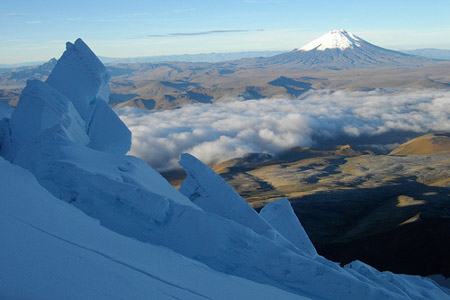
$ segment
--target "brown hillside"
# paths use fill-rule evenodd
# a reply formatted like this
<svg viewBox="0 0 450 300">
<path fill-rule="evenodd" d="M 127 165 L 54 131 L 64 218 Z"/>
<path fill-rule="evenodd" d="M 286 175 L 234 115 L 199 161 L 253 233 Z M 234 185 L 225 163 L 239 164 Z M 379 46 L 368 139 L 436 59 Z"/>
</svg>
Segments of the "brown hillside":
<svg viewBox="0 0 450 300">
<path fill-rule="evenodd" d="M 422 155 L 439 154 L 450 153 L 450 132 L 440 132 L 438 133 L 432 133 L 421 136 L 408 142 L 401 145 L 390 153 L 390 155 Z"/>
</svg>

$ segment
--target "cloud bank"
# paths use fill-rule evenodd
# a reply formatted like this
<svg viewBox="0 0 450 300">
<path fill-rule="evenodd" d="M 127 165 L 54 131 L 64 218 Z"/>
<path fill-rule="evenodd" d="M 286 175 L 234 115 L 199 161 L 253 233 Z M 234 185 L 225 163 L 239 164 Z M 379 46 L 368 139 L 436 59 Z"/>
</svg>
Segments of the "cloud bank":
<svg viewBox="0 0 450 300">
<path fill-rule="evenodd" d="M 225 102 L 213 104 L 197 104 L 185 106 L 176 110 L 152 112 L 131 108 L 126 108 L 116 111 L 133 133 L 131 154 L 141 158 L 160 171 L 176 168 L 180 153 L 189 152 L 209 165 L 251 152 L 262 152 L 274 154 L 295 146 L 314 146 L 327 140 L 338 140 L 348 138 L 381 137 L 393 132 L 411 132 L 424 133 L 429 131 L 450 130 L 450 91 L 430 91 L 388 92 L 381 91 L 363 92 L 343 92 L 315 91 L 306 93 L 299 100 L 277 99 L 269 99 Z"/>
</svg>

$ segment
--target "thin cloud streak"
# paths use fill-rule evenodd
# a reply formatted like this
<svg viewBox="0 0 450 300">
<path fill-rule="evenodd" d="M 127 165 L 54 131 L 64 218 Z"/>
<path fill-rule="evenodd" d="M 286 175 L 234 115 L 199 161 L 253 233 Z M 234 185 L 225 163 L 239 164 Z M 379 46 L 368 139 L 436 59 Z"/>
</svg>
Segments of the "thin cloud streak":
<svg viewBox="0 0 450 300">
<path fill-rule="evenodd" d="M 246 0 L 243 2 L 251 4 L 260 4 L 275 3 L 279 3 L 283 1 L 280 0 Z"/>
<path fill-rule="evenodd" d="M 178 9 L 174 10 L 174 13 L 179 14 L 189 12 L 196 11 L 196 8 L 187 8 L 183 9 Z"/>
<path fill-rule="evenodd" d="M 69 17 L 65 18 L 65 20 L 73 22 L 78 21 L 83 21 L 84 19 L 80 17 Z"/>
<path fill-rule="evenodd" d="M 206 163 L 212 164 L 252 152 L 275 154 L 296 146 L 317 146 L 318 142 L 342 140 L 348 138 L 358 138 L 381 137 L 397 131 L 421 133 L 444 130 L 450 131 L 450 91 L 429 90 L 427 91 L 392 92 L 340 92 L 318 91 L 309 92 L 299 100 L 277 99 L 269 99 L 227 102 L 223 103 L 188 105 L 176 110 L 152 112 L 131 108 L 119 109 L 118 114 L 132 132 L 133 137 L 131 154 L 141 158 L 160 171 L 176 168 L 180 154 L 187 151 Z M 386 140 L 385 146 L 391 142 Z"/>
<path fill-rule="evenodd" d="M 198 32 L 180 32 L 176 33 L 160 34 L 152 34 L 144 36 L 146 37 L 151 37 L 149 38 L 156 37 L 173 37 L 194 36 L 209 35 L 213 34 L 234 33 L 255 32 L 262 32 L 265 30 L 263 29 L 257 29 L 253 30 L 247 29 L 239 29 L 235 30 L 214 30 Z"/>
<path fill-rule="evenodd" d="M 200 32 L 196 32 L 176 33 L 171 33 L 168 35 L 173 36 L 190 36 L 205 35 L 221 33 L 235 33 L 248 32 L 265 31 L 262 29 L 258 29 L 256 30 L 215 30 Z"/>
<path fill-rule="evenodd" d="M 8 17 L 22 17 L 26 15 L 22 13 L 21 13 L 9 13 L 5 15 Z"/>
</svg>

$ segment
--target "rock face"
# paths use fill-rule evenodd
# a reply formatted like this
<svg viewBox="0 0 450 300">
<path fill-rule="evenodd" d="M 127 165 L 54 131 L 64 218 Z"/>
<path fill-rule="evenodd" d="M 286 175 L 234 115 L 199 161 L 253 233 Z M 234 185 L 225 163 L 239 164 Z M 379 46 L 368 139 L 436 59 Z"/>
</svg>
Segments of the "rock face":
<svg viewBox="0 0 450 300">
<path fill-rule="evenodd" d="M 190 176 L 181 189 L 190 199 L 169 185 L 165 179 L 140 159 L 123 155 L 129 140 L 124 127 L 106 105 L 107 77 L 95 56 L 80 39 L 70 45 L 46 83 L 31 82 L 10 120 L 2 121 L 2 152 L 15 166 L 0 158 L 0 231 L 4 244 L 0 249 L 0 298 L 22 297 L 59 298 L 66 289 L 76 298 L 111 298 L 110 283 L 125 298 L 223 298 L 258 299 L 291 298 L 306 299 L 449 299 L 450 295 L 431 280 L 377 272 L 362 264 L 356 269 L 343 268 L 315 254 L 297 221 L 293 222 L 288 203 L 281 201 L 284 213 L 278 214 L 270 206 L 264 214 L 269 222 L 256 213 L 213 171 L 192 156 L 184 155 L 181 162 Z M 191 278 L 214 279 L 214 284 L 196 281 Z M 45 288 L 41 286 L 55 281 L 59 284 Z M 286 222 L 295 227 L 286 229 Z"/>
</svg>

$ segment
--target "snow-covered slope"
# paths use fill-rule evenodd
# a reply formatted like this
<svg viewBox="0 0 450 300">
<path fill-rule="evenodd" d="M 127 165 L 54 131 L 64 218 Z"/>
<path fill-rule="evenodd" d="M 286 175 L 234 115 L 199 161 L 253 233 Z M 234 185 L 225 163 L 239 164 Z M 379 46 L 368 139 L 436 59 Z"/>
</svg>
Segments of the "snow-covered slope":
<svg viewBox="0 0 450 300">
<path fill-rule="evenodd" d="M 202 264 L 184 257 L 168 249 L 136 241 L 108 230 L 103 227 L 95 220 L 54 197 L 41 187 L 32 175 L 24 169 L 9 163 L 0 157 L 0 228 L 1 243 L 0 252 L 0 299 L 206 299 L 307 299 L 298 295 L 294 295 L 276 288 L 214 271 Z"/>
<path fill-rule="evenodd" d="M 361 39 L 350 33 L 344 30 L 333 30 L 329 32 L 310 42 L 299 49 L 299 50 L 306 51 L 315 50 L 322 51 L 328 49 L 337 49 L 344 50 L 349 48 L 352 49 L 355 47 L 361 47 Z"/>
<path fill-rule="evenodd" d="M 70 44 L 46 83 L 30 82 L 10 120 L 2 121 L 0 151 L 14 166 L 0 158 L 0 230 L 3 245 L 0 249 L 0 298 L 68 298 L 64 291 L 74 298 L 153 298 L 274 299 L 305 296 L 315 299 L 450 299 L 449 295 L 430 280 L 377 272 L 362 263 L 345 268 L 314 254 L 298 222 L 292 222 L 293 214 L 288 212 L 288 203 L 283 203 L 283 212 L 279 214 L 270 206 L 264 218 L 257 214 L 213 171 L 192 156 L 184 155 L 181 162 L 190 176 L 181 189 L 189 198 L 170 186 L 165 179 L 140 159 L 122 154 L 127 141 L 125 131 L 119 131 L 118 144 L 114 144 L 114 130 L 124 126 L 102 99 L 108 79 L 95 56 L 80 39 L 74 45 Z M 294 227 L 287 230 L 278 218 L 283 218 Z"/>
</svg>

